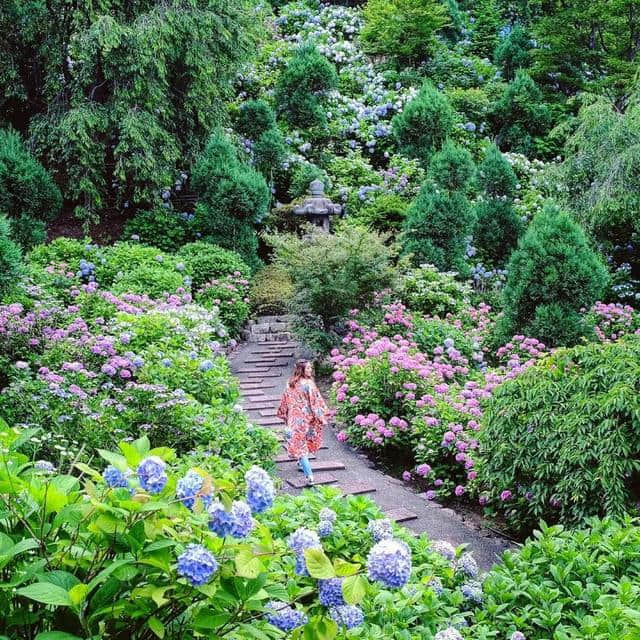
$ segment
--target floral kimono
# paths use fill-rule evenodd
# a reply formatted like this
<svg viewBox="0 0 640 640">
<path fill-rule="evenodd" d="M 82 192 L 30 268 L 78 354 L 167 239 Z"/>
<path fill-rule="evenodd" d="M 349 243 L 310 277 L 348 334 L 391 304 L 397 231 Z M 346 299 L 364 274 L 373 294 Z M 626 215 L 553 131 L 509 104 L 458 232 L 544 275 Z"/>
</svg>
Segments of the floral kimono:
<svg viewBox="0 0 640 640">
<path fill-rule="evenodd" d="M 277 416 L 286 423 L 287 435 L 286 449 L 290 456 L 299 459 L 317 451 L 322 443 L 323 429 L 327 422 L 328 414 L 328 409 L 315 383 L 308 379 L 300 379 L 294 388 L 288 386 L 283 394 Z"/>
</svg>

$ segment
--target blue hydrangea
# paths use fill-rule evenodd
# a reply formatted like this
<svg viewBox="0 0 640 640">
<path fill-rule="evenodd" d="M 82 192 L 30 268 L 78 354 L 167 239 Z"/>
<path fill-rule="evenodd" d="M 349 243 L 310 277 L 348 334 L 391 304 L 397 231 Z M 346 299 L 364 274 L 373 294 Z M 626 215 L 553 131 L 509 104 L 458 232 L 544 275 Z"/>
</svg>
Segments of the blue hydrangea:
<svg viewBox="0 0 640 640">
<path fill-rule="evenodd" d="M 364 615 L 362 611 L 359 607 L 352 605 L 343 605 L 331 608 L 329 614 L 332 619 L 339 624 L 344 625 L 347 630 L 361 626 L 364 620 Z"/>
<path fill-rule="evenodd" d="M 433 577 L 427 582 L 428 586 L 432 588 L 436 596 L 440 596 L 444 591 L 444 589 L 441 580 L 437 577 Z"/>
<path fill-rule="evenodd" d="M 469 582 L 461 585 L 461 592 L 466 599 L 471 601 L 479 605 L 483 600 L 483 594 L 481 585 L 477 583 L 473 582 Z"/>
<path fill-rule="evenodd" d="M 289 546 L 296 554 L 296 573 L 300 575 L 308 575 L 305 559 L 303 554 L 306 549 L 317 548 L 321 548 L 320 538 L 316 532 L 302 527 L 300 527 L 289 536 L 288 542 Z"/>
<path fill-rule="evenodd" d="M 479 569 L 477 564 L 471 553 L 466 553 L 461 556 L 456 565 L 456 569 L 460 571 L 469 577 L 473 578 L 477 576 L 479 572 Z"/>
<path fill-rule="evenodd" d="M 334 523 L 337 518 L 337 514 L 331 509 L 326 507 L 321 509 L 319 513 L 319 519 L 322 521 L 328 521 Z"/>
<path fill-rule="evenodd" d="M 102 475 L 105 482 L 110 488 L 128 488 L 129 485 L 126 474 L 110 464 L 104 471 Z"/>
<path fill-rule="evenodd" d="M 156 456 L 152 456 L 143 460 L 138 467 L 137 472 L 140 483 L 143 489 L 153 494 L 160 493 L 168 481 L 168 477 L 165 471 L 166 464 L 163 460 Z"/>
<path fill-rule="evenodd" d="M 189 470 L 185 476 L 178 481 L 176 488 L 176 497 L 181 500 L 189 509 L 193 509 L 195 504 L 195 500 L 203 486 L 203 477 L 197 472 L 193 470 Z"/>
<path fill-rule="evenodd" d="M 205 360 L 200 364 L 199 369 L 200 371 L 205 372 L 211 370 L 214 366 L 212 361 L 210 360 Z"/>
<path fill-rule="evenodd" d="M 39 471 L 47 474 L 54 473 L 56 470 L 55 466 L 51 462 L 44 460 L 39 460 L 34 463 L 34 468 Z"/>
<path fill-rule="evenodd" d="M 388 539 L 393 537 L 393 533 L 391 521 L 385 518 L 385 519 L 374 520 L 369 522 L 367 529 L 372 536 L 375 542 L 379 542 L 384 539 Z"/>
<path fill-rule="evenodd" d="M 343 598 L 342 585 L 344 581 L 340 578 L 330 578 L 332 579 L 318 580 L 318 590 L 319 600 L 322 605 L 326 607 L 338 607 L 346 604 Z"/>
<path fill-rule="evenodd" d="M 285 603 L 271 601 L 265 606 L 269 610 L 267 617 L 268 622 L 282 631 L 289 632 L 297 628 L 306 624 L 308 620 L 307 616 L 302 612 L 292 608 L 291 606 Z"/>
<path fill-rule="evenodd" d="M 272 506 L 275 496 L 275 490 L 273 482 L 268 473 L 259 467 L 253 466 L 245 475 L 245 480 L 247 484 L 247 488 L 246 499 L 253 513 L 261 513 Z"/>
<path fill-rule="evenodd" d="M 390 539 L 383 539 L 372 547 L 367 560 L 368 575 L 370 579 L 381 583 L 390 588 L 398 588 L 404 586 L 410 577 L 412 565 L 411 558 L 411 553 L 407 545 L 402 541 Z"/>
<path fill-rule="evenodd" d="M 239 501 L 234 501 L 230 511 L 226 511 L 224 507 L 220 501 L 215 501 L 210 504 L 208 508 L 209 520 L 209 529 L 221 537 L 226 537 L 228 534 L 235 538 L 243 538 L 247 536 L 253 528 L 253 522 L 250 509 L 246 503 Z"/>
<path fill-rule="evenodd" d="M 454 560 L 456 553 L 455 548 L 449 543 L 445 541 L 441 540 L 439 541 L 435 541 L 430 545 L 430 549 L 435 552 L 440 554 L 446 559 L 450 561 Z"/>
<path fill-rule="evenodd" d="M 194 586 L 201 586 L 207 583 L 218 568 L 218 562 L 212 553 L 202 545 L 194 544 L 189 544 L 186 549 L 178 558 L 178 571 L 179 575 L 185 578 Z"/>
<path fill-rule="evenodd" d="M 519 631 L 515 631 L 511 636 L 510 640 L 526 640 L 526 638 L 524 634 L 523 633 Z"/>
<path fill-rule="evenodd" d="M 321 538 L 325 538 L 329 536 L 333 533 L 333 523 L 329 520 L 320 520 L 317 528 L 318 534 Z"/>
<path fill-rule="evenodd" d="M 441 631 L 435 634 L 434 640 L 463 640 L 463 637 L 457 629 L 453 627 L 450 627 L 446 629 Z"/>
</svg>

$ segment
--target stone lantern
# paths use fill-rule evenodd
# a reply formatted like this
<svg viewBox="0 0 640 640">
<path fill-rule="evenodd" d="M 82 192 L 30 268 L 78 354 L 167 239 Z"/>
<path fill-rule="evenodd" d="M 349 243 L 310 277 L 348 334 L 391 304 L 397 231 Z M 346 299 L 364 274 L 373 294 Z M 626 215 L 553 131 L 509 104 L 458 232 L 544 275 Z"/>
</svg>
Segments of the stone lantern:
<svg viewBox="0 0 640 640">
<path fill-rule="evenodd" d="M 312 223 L 321 227 L 325 232 L 330 232 L 330 216 L 339 214 L 343 211 L 341 205 L 335 204 L 324 196 L 324 185 L 322 181 L 318 180 L 314 180 L 310 184 L 309 190 L 310 196 L 300 205 L 293 208 L 294 214 L 307 216 Z"/>
</svg>

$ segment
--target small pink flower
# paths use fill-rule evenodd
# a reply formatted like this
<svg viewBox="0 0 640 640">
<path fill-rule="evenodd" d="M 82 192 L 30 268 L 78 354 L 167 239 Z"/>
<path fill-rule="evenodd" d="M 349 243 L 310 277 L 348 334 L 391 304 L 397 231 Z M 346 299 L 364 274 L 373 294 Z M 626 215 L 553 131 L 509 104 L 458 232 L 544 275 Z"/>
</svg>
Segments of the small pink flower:
<svg viewBox="0 0 640 640">
<path fill-rule="evenodd" d="M 402 479 L 406 482 L 410 482 L 412 480 L 412 476 L 410 472 L 408 471 L 404 471 L 402 475 Z"/>
<path fill-rule="evenodd" d="M 346 442 L 347 440 L 347 433 L 343 430 L 341 430 L 336 436 L 337 440 L 341 442 Z"/>
<path fill-rule="evenodd" d="M 459 497 L 463 495 L 465 492 L 465 488 L 462 486 L 460 485 L 456 486 L 456 487 L 454 491 L 455 495 Z"/>
</svg>

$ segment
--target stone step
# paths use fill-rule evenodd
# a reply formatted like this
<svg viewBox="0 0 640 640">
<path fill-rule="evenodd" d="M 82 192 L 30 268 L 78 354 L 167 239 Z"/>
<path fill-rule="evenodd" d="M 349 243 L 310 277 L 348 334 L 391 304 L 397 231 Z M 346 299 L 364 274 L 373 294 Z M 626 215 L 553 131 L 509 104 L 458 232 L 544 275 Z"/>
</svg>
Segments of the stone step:
<svg viewBox="0 0 640 640">
<path fill-rule="evenodd" d="M 398 523 L 417 519 L 419 515 L 405 508 L 397 508 L 385 512 L 385 514 L 389 519 L 393 520 Z"/>
<path fill-rule="evenodd" d="M 291 456 L 287 453 L 278 455 L 275 459 L 275 462 L 278 463 L 297 462 L 297 458 Z M 316 459 L 316 455 L 312 454 L 307 457 L 311 460 Z"/>
<path fill-rule="evenodd" d="M 252 421 L 255 423 L 262 426 L 270 426 L 275 425 L 284 426 L 284 422 L 278 418 L 274 417 L 262 417 Z"/>
<path fill-rule="evenodd" d="M 375 487 L 365 482 L 341 482 L 339 487 L 345 495 L 355 495 L 367 493 L 372 493 L 376 491 Z"/>
<path fill-rule="evenodd" d="M 245 364 L 267 365 L 275 365 L 277 359 L 272 357 L 267 357 L 263 358 L 250 358 L 245 360 Z"/>
<path fill-rule="evenodd" d="M 329 484 L 337 482 L 337 478 L 333 474 L 326 472 L 322 473 L 314 474 L 314 485 Z M 288 484 L 295 488 L 301 489 L 307 487 L 307 481 L 304 475 L 300 475 L 295 477 L 287 478 L 286 480 Z"/>
<path fill-rule="evenodd" d="M 263 356 L 268 359 L 269 356 L 280 359 L 289 359 L 294 357 L 294 351 L 289 351 L 279 349 L 274 349 L 250 351 L 252 356 Z"/>
<path fill-rule="evenodd" d="M 277 412 L 277 410 L 274 406 L 263 410 L 259 410 L 260 415 L 263 417 L 269 417 L 276 416 Z"/>
<path fill-rule="evenodd" d="M 266 373 L 270 372 L 271 367 L 255 367 L 253 368 L 247 368 L 239 369 L 233 372 L 235 374 L 262 373 Z"/>
<path fill-rule="evenodd" d="M 254 372 L 246 374 L 248 378 L 252 381 L 265 378 L 273 378 L 282 376 L 282 372 L 276 372 L 258 373 Z"/>
<path fill-rule="evenodd" d="M 316 471 L 321 472 L 325 471 L 344 470 L 346 465 L 341 461 L 337 460 L 327 460 L 325 461 L 318 461 L 312 464 L 311 467 L 315 474 Z"/>
<path fill-rule="evenodd" d="M 260 400 L 258 401 L 253 401 L 249 403 L 245 403 L 244 409 L 247 411 L 259 411 L 272 409 L 277 410 L 278 406 L 278 402 L 272 401 L 268 402 Z"/>
</svg>

